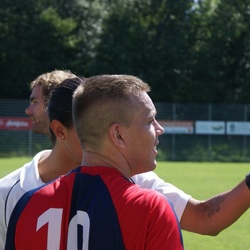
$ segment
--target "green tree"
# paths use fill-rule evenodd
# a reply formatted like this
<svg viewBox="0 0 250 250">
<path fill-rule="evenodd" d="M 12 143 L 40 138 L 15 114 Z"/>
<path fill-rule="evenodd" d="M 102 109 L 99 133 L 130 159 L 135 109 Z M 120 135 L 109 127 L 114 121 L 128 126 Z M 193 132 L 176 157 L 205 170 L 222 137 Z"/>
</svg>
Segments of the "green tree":
<svg viewBox="0 0 250 250">
<path fill-rule="evenodd" d="M 192 26 L 193 20 L 195 15 L 194 2 L 185 0 L 181 1 L 155 1 L 151 0 L 145 1 L 136 0 L 127 2 L 121 1 L 112 8 L 109 15 L 103 25 L 103 32 L 100 39 L 100 43 L 97 49 L 97 54 L 93 69 L 95 73 L 101 72 L 106 73 L 123 73 L 134 74 L 142 78 L 152 86 L 152 96 L 154 100 L 161 101 L 174 101 L 178 93 L 177 93 L 180 75 L 185 73 L 189 66 L 189 61 L 195 41 L 195 30 Z"/>
<path fill-rule="evenodd" d="M 29 0 L 25 1 L 17 0 L 14 2 L 5 1 L 1 0 L 0 20 L 0 34 L 1 38 L 0 49 L 0 70 L 2 73 L 0 77 L 2 88 L 0 95 L 1 98 L 23 98 L 28 96 L 29 90 L 25 83 L 32 80 L 40 74 L 57 68 L 70 68 L 70 62 L 66 58 L 70 59 L 74 54 L 74 46 L 78 39 L 72 32 L 76 25 L 75 21 L 71 18 L 62 19 L 54 8 L 47 1 L 39 1 Z"/>
<path fill-rule="evenodd" d="M 87 76 L 91 74 L 91 67 L 90 62 L 95 56 L 96 51 L 96 47 L 100 40 L 101 26 L 104 18 L 109 12 L 110 1 L 88 0 L 57 0 L 56 5 L 58 11 L 63 18 L 73 18 L 76 24 L 74 32 L 77 38 L 77 43 L 75 47 L 76 50 L 74 59 L 73 57 L 71 63 L 76 70 L 79 74 Z"/>
<path fill-rule="evenodd" d="M 1 88 L 0 98 L 28 98 L 29 90 L 26 84 L 42 73 L 56 69 L 68 69 L 77 74 L 87 76 L 104 73 L 122 73 L 138 75 L 152 86 L 151 95 L 154 101 L 177 102 L 194 102 L 198 103 L 211 102 L 249 102 L 250 80 L 249 64 L 250 58 L 250 2 L 245 0 L 178 0 L 131 0 L 127 1 L 119 0 L 58 0 L 52 2 L 48 0 L 14 0 L 10 2 L 6 0 L 0 0 L 0 73 Z"/>
<path fill-rule="evenodd" d="M 249 102 L 248 93 L 250 89 L 249 78 L 249 49 L 250 23 L 249 18 L 250 2 L 243 0 L 210 0 L 188 1 L 157 1 L 149 0 L 145 1 L 135 0 L 126 2 L 118 1 L 112 6 L 110 13 L 103 24 L 102 34 L 100 39 L 92 69 L 94 73 L 126 73 L 138 75 L 152 86 L 152 96 L 155 101 L 180 102 Z"/>
<path fill-rule="evenodd" d="M 243 0 L 223 0 L 219 1 L 200 1 L 199 6 L 200 15 L 199 19 L 202 25 L 198 32 L 197 38 L 195 58 L 192 68 L 192 72 L 186 82 L 186 91 L 193 92 L 188 101 L 193 102 L 207 102 L 248 103 L 249 99 L 248 94 L 250 90 L 249 74 L 250 38 L 250 23 L 249 18 L 250 2 Z"/>
<path fill-rule="evenodd" d="M 56 69 L 68 69 L 80 75 L 88 75 L 88 64 L 95 52 L 95 45 L 98 41 L 99 24 L 105 12 L 99 1 L 66 1 L 58 0 L 54 2 L 42 0 L 30 0 L 24 1 L 16 0 L 10 1 L 0 0 L 1 7 L 0 12 L 0 69 L 2 73 L 0 77 L 2 88 L 0 98 L 27 98 L 29 94 L 29 90 L 26 84 L 42 73 Z"/>
</svg>

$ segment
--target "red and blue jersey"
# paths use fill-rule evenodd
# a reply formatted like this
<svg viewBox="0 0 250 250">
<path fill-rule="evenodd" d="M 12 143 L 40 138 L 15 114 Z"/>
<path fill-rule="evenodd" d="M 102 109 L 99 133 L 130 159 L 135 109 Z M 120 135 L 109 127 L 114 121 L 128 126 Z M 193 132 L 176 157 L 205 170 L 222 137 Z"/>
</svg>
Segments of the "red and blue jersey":
<svg viewBox="0 0 250 250">
<path fill-rule="evenodd" d="M 162 195 L 150 190 L 143 189 L 132 183 L 121 175 L 117 170 L 107 167 L 80 167 L 70 173 L 40 188 L 31 191 L 27 193 L 19 200 L 11 216 L 8 228 L 5 250 L 11 250 L 15 249 L 22 250 L 27 250 L 31 249 L 42 250 L 107 249 L 167 249 L 176 250 L 183 249 L 182 238 L 179 226 L 174 212 L 171 206 Z"/>
</svg>

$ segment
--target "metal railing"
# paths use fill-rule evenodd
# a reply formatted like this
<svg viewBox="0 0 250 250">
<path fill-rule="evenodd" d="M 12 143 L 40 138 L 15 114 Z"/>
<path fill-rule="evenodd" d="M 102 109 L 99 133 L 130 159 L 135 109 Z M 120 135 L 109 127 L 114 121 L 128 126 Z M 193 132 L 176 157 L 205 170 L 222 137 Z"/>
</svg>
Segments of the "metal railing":
<svg viewBox="0 0 250 250">
<path fill-rule="evenodd" d="M 178 161 L 225 161 L 250 162 L 249 140 L 250 132 L 250 104 L 184 104 L 156 102 L 157 116 L 158 121 L 165 127 L 165 134 L 159 137 L 160 143 L 158 147 L 159 151 L 159 160 Z M 44 135 L 33 134 L 30 130 L 13 129 L 11 130 L 1 128 L 0 131 L 0 156 L 16 156 L 20 155 L 25 156 L 32 156 L 41 150 L 52 147 L 49 141 Z M 22 119 L 26 117 L 24 110 L 28 105 L 28 100 L 2 100 L 0 102 L 0 118 L 13 117 Z"/>
</svg>

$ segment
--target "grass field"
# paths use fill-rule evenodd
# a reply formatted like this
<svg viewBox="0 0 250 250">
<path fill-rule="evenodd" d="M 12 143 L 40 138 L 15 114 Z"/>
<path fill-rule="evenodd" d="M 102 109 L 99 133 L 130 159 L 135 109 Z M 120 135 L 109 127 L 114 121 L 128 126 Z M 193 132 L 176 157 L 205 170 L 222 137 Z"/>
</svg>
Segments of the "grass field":
<svg viewBox="0 0 250 250">
<path fill-rule="evenodd" d="M 29 157 L 15 157 L 11 158 L 0 158 L 0 178 L 13 171 L 18 168 L 22 166 L 26 163 L 30 161 L 33 158 Z"/>
<path fill-rule="evenodd" d="M 157 169 L 155 171 L 159 176 L 183 190 L 197 199 L 206 199 L 221 192 L 228 190 L 240 182 L 244 177 L 246 173 L 250 172 L 250 167 L 248 163 L 187 163 L 159 162 Z M 235 223 L 215 237 L 207 236 L 203 236 L 196 234 L 183 231 L 184 244 L 186 250 L 192 250 L 196 249 L 203 250 L 235 250 L 250 249 L 249 245 L 250 217 L 250 209 Z"/>
<path fill-rule="evenodd" d="M 239 181 L 243 179 L 246 173 L 250 172 L 250 168 L 248 163 L 197 163 L 175 162 L 159 162 L 157 169 L 155 171 L 160 177 L 183 190 L 197 199 L 206 199 L 212 196 L 229 189 L 236 185 Z M 196 234 L 183 231 L 185 250 L 191 250 L 197 249 L 204 250 L 234 250 L 249 249 L 249 245 L 250 215 L 250 211 L 247 211 L 238 221 L 215 237 L 207 236 L 203 236 Z M 20 158 L 0 158 L 0 178 L 10 172 L 28 162 L 31 158 L 24 157 Z"/>
</svg>

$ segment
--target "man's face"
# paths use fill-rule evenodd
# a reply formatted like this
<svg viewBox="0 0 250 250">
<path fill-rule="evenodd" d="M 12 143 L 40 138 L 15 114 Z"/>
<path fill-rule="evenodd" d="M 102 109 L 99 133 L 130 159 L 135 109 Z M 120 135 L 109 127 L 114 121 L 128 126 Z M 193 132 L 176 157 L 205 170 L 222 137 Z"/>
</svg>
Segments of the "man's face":
<svg viewBox="0 0 250 250">
<path fill-rule="evenodd" d="M 45 104 L 42 90 L 42 86 L 38 85 L 34 87 L 30 96 L 30 103 L 26 110 L 25 111 L 26 115 L 28 115 L 31 120 L 32 124 L 32 132 L 42 134 L 49 135 L 49 119 L 46 111 L 45 110 Z"/>
<path fill-rule="evenodd" d="M 156 114 L 156 110 L 154 105 L 152 101 L 146 92 L 142 92 L 139 96 L 137 96 L 139 104 L 131 124 L 127 131 L 126 130 L 127 153 L 129 164 L 131 169 L 130 170 L 132 175 L 143 172 L 152 171 L 156 166 L 156 159 L 157 154 L 156 145 L 159 143 L 158 138 L 159 135 L 163 134 L 164 130 L 155 119 Z"/>
</svg>

